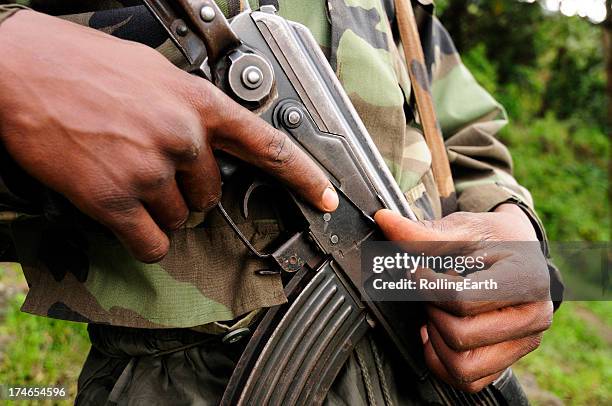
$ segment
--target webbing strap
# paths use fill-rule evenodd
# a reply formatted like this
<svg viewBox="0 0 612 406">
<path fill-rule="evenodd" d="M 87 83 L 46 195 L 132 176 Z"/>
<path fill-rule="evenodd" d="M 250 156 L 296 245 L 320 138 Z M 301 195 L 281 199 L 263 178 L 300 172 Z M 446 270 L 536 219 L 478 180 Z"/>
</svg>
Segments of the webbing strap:
<svg viewBox="0 0 612 406">
<path fill-rule="evenodd" d="M 412 5 L 410 0 L 395 0 L 397 21 L 409 75 L 416 102 L 418 112 L 426 142 L 431 152 L 432 158 L 432 171 L 441 200 L 444 216 L 456 210 L 456 198 L 453 180 L 449 162 L 440 127 L 438 123 L 433 103 L 423 50 Z"/>
</svg>

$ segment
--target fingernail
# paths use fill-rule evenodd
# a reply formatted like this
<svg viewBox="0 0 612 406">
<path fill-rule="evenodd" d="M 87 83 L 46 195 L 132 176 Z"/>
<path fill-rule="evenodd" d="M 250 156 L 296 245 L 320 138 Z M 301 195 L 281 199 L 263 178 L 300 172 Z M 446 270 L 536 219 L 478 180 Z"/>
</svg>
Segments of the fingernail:
<svg viewBox="0 0 612 406">
<path fill-rule="evenodd" d="M 422 339 L 422 343 L 425 344 L 428 340 L 428 334 L 426 325 L 425 325 L 421 327 L 420 331 L 421 339 Z"/>
<path fill-rule="evenodd" d="M 333 187 L 329 186 L 325 190 L 322 197 L 322 204 L 325 211 L 334 211 L 338 207 L 339 203 L 339 199 L 337 193 Z"/>
</svg>

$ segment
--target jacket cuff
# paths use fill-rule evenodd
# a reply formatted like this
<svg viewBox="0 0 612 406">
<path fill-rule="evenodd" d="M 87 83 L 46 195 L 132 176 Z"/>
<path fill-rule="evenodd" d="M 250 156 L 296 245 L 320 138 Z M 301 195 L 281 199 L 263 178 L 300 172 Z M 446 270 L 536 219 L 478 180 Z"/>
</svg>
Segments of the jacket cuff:
<svg viewBox="0 0 612 406">
<path fill-rule="evenodd" d="M 19 10 L 28 9 L 27 7 L 17 4 L 10 4 L 8 5 L 0 5 L 0 24 Z"/>
<path fill-rule="evenodd" d="M 508 189 L 496 184 L 486 184 L 488 185 L 474 186 L 465 190 L 459 195 L 458 202 L 459 210 L 479 213 L 492 211 L 500 205 L 507 203 L 515 204 L 520 207 L 530 220 L 534 228 L 538 239 L 541 243 L 542 250 L 545 256 L 549 268 L 551 296 L 553 300 L 555 311 L 560 305 L 562 300 L 564 288 L 560 272 L 552 262 L 550 254 L 549 244 L 543 224 L 531 206 L 518 195 Z"/>
<path fill-rule="evenodd" d="M 472 186 L 460 192 L 458 199 L 458 207 L 460 211 L 464 211 L 478 213 L 489 212 L 499 205 L 513 198 L 514 194 L 509 190 L 496 184 L 483 184 L 485 185 Z"/>
<path fill-rule="evenodd" d="M 540 220 L 532 208 L 530 202 L 511 190 L 497 184 L 485 184 L 468 188 L 461 192 L 458 199 L 458 207 L 460 211 L 464 211 L 478 213 L 491 212 L 500 205 L 506 203 L 513 203 L 518 205 L 523 210 L 530 220 L 536 232 L 539 241 L 545 242 L 544 251 L 547 258 L 549 254 L 547 237 L 543 226 Z"/>
</svg>

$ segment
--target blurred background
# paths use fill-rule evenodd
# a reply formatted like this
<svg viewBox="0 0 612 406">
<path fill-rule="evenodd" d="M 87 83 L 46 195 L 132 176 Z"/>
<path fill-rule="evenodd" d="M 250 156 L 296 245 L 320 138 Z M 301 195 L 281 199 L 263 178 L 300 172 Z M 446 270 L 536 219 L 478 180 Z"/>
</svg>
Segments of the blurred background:
<svg viewBox="0 0 612 406">
<path fill-rule="evenodd" d="M 511 149 L 515 163 L 515 173 L 518 180 L 532 192 L 537 210 L 544 222 L 551 241 L 610 241 L 610 134 L 612 127 L 612 28 L 612 0 L 436 0 L 439 16 L 453 37 L 465 63 L 481 84 L 505 106 L 512 121 L 500 137 Z M 565 302 L 555 315 L 553 327 L 545 336 L 541 347 L 518 363 L 515 369 L 535 405 L 612 405 L 612 302 Z M 75 394 L 76 379 L 89 347 L 84 325 L 30 316 L 19 312 L 27 287 L 18 265 L 5 263 L 0 265 L 0 382 L 67 386 Z"/>
<path fill-rule="evenodd" d="M 465 63 L 481 84 L 506 107 L 512 123 L 501 133 L 501 139 L 511 148 L 518 180 L 532 192 L 537 211 L 545 224 L 550 241 L 610 241 L 610 139 L 612 120 L 612 0 L 437 0 L 438 14 L 454 39 Z M 565 302 L 556 313 L 551 330 L 545 334 L 540 348 L 520 361 L 514 368 L 535 405 L 612 405 L 612 302 Z M 573 269 L 562 269 L 562 273 L 569 274 Z M 611 258 L 608 244 L 608 265 Z"/>
</svg>

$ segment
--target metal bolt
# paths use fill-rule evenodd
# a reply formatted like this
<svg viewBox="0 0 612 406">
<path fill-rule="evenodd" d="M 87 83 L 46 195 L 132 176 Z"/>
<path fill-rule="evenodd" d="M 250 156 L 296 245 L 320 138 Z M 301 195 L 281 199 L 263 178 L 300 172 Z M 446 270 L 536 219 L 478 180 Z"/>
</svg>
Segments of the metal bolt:
<svg viewBox="0 0 612 406">
<path fill-rule="evenodd" d="M 280 118 L 284 126 L 290 129 L 294 129 L 300 126 L 303 120 L 303 115 L 299 108 L 291 105 L 287 106 L 286 104 L 282 109 Z"/>
<path fill-rule="evenodd" d="M 247 81 L 252 84 L 255 84 L 259 82 L 261 78 L 261 76 L 258 72 L 254 70 L 250 70 L 247 75 Z"/>
<path fill-rule="evenodd" d="M 200 11 L 200 15 L 203 21 L 207 22 L 211 22 L 216 16 L 214 9 L 210 6 L 203 6 Z"/>
<path fill-rule="evenodd" d="M 187 35 L 188 31 L 188 29 L 185 23 L 184 22 L 180 22 L 176 27 L 176 32 L 179 36 L 183 36 Z"/>
<path fill-rule="evenodd" d="M 299 124 L 302 118 L 302 117 L 299 111 L 295 110 L 291 110 L 287 115 L 287 119 L 288 123 L 295 126 Z"/>
<path fill-rule="evenodd" d="M 338 236 L 334 234 L 330 238 L 331 243 L 333 244 L 337 244 L 339 240 Z"/>
<path fill-rule="evenodd" d="M 242 75 L 242 81 L 245 86 L 251 89 L 258 88 L 263 82 L 263 73 L 258 67 L 254 66 L 248 66 L 243 70 Z"/>
<path fill-rule="evenodd" d="M 329 213 L 325 213 L 323 216 L 323 218 L 325 222 L 329 222 L 331 219 L 331 214 Z"/>
</svg>

